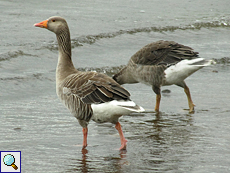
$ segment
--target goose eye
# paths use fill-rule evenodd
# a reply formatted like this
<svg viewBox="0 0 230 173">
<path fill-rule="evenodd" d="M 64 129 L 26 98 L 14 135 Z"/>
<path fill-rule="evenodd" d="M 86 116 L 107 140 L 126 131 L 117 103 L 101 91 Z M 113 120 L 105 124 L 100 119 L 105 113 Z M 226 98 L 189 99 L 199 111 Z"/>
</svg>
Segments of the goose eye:
<svg viewBox="0 0 230 173">
<path fill-rule="evenodd" d="M 52 21 L 53 22 L 55 22 L 54 18 Z"/>
</svg>

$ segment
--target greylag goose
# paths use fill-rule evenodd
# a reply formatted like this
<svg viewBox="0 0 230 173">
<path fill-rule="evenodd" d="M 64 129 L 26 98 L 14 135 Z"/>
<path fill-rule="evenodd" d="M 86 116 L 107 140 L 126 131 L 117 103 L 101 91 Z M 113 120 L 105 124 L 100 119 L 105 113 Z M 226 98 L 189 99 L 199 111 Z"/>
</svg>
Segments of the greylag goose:
<svg viewBox="0 0 230 173">
<path fill-rule="evenodd" d="M 128 114 L 132 112 L 142 112 L 145 110 L 143 108 L 137 105 L 132 101 L 130 99 L 130 93 L 122 87 L 120 85 L 107 75 L 95 72 L 82 72 L 77 70 L 74 66 L 71 57 L 71 42 L 69 29 L 67 23 L 65 19 L 60 17 L 55 16 L 39 23 L 33 25 L 37 27 L 45 28 L 55 33 L 57 38 L 58 44 L 59 53 L 57 66 L 56 71 L 56 93 L 60 99 L 69 110 L 77 119 L 79 123 L 83 129 L 83 150 L 87 145 L 87 138 L 88 130 L 87 125 L 91 119 L 94 121 L 99 123 L 110 122 L 114 124 L 119 133 L 121 144 L 120 150 L 126 149 L 126 143 L 127 141 L 124 136 L 122 131 L 121 126 L 117 119 L 123 115 Z"/>
<path fill-rule="evenodd" d="M 189 76 L 198 70 L 215 62 L 211 60 L 207 60 L 198 57 L 198 52 L 194 52 L 192 48 L 177 43 L 173 41 L 167 41 L 159 40 L 161 41 L 154 42 L 147 45 L 142 48 L 131 57 L 127 65 L 116 74 L 112 78 L 120 84 L 131 83 L 143 83 L 151 86 L 156 95 L 155 111 L 159 112 L 160 103 L 161 97 L 161 86 L 170 85 L 174 84 L 183 88 L 188 100 L 189 112 L 194 112 L 194 106 L 191 96 L 190 91 L 184 80 Z"/>
</svg>

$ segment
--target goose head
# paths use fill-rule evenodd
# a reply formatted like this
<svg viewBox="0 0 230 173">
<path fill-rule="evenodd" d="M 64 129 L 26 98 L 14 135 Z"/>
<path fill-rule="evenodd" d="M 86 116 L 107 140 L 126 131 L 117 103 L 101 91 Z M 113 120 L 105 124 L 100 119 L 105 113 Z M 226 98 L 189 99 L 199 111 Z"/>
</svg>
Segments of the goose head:
<svg viewBox="0 0 230 173">
<path fill-rule="evenodd" d="M 54 17 L 50 17 L 50 18 L 39 23 L 34 24 L 35 27 L 38 27 L 45 28 L 53 32 L 58 35 L 64 31 L 64 30 L 69 28 L 68 27 L 66 20 L 64 18 L 57 16 L 52 16 Z"/>
</svg>

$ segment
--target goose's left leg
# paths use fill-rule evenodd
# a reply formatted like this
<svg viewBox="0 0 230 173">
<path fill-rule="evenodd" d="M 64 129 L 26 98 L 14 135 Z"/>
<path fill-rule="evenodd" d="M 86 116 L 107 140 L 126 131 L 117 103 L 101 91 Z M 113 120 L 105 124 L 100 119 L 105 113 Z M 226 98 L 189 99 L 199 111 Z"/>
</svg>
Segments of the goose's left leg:
<svg viewBox="0 0 230 173">
<path fill-rule="evenodd" d="M 124 136 L 123 133 L 121 126 L 119 122 L 117 122 L 115 126 L 116 129 L 118 130 L 121 142 L 121 145 L 120 150 L 125 150 L 126 149 L 126 145 L 127 141 Z"/>
<path fill-rule="evenodd" d="M 161 91 L 160 87 L 154 86 L 153 84 L 152 89 L 155 93 L 156 94 L 156 98 L 155 111 L 158 112 L 159 112 L 161 97 Z"/>
<path fill-rule="evenodd" d="M 87 140 L 88 128 L 86 127 L 82 129 L 83 133 L 83 149 L 87 147 Z"/>
<path fill-rule="evenodd" d="M 183 80 L 183 84 L 177 86 L 180 86 L 184 88 L 184 91 L 187 97 L 188 101 L 189 108 L 189 112 L 192 113 L 194 112 L 194 107 L 195 105 L 192 100 L 189 88 L 188 87 L 184 81 Z"/>
</svg>

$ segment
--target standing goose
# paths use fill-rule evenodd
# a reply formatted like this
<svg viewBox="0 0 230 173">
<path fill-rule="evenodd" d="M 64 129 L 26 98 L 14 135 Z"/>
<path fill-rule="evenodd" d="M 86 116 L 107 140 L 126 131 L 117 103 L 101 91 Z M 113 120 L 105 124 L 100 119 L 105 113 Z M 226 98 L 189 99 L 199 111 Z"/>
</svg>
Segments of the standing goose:
<svg viewBox="0 0 230 173">
<path fill-rule="evenodd" d="M 129 92 L 122 87 L 116 82 L 111 78 L 104 74 L 93 72 L 83 72 L 76 70 L 72 62 L 71 55 L 71 45 L 70 34 L 69 29 L 67 23 L 64 18 L 59 17 L 55 16 L 34 25 L 34 26 L 38 27 L 45 28 L 55 33 L 57 38 L 58 43 L 59 53 L 58 62 L 56 70 L 56 91 L 59 98 L 70 111 L 77 119 L 79 123 L 83 128 L 83 150 L 87 145 L 87 136 L 88 130 L 87 125 L 91 119 L 98 123 L 109 122 L 115 124 L 115 128 L 118 130 L 121 142 L 120 150 L 126 149 L 126 143 L 127 141 L 124 136 L 122 131 L 121 126 L 118 120 L 122 115 L 131 113 L 132 112 L 142 112 L 145 110 L 143 108 L 137 105 L 132 101 L 130 100 L 130 96 Z"/>
<path fill-rule="evenodd" d="M 165 41 L 161 40 L 156 42 L 151 43 L 145 46 L 133 55 L 126 66 L 116 74 L 112 78 L 120 84 L 131 83 L 143 83 L 151 86 L 156 95 L 156 100 L 155 111 L 159 112 L 160 103 L 161 97 L 161 86 L 170 85 L 174 84 L 183 88 L 187 96 L 189 108 L 189 112 L 194 112 L 194 106 L 189 89 L 184 80 L 189 76 L 198 70 L 215 62 L 211 60 L 204 60 L 204 58 L 198 58 L 198 52 L 194 52 L 192 48 L 177 43 L 173 41 Z"/>
</svg>

